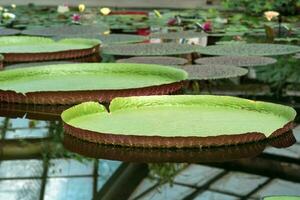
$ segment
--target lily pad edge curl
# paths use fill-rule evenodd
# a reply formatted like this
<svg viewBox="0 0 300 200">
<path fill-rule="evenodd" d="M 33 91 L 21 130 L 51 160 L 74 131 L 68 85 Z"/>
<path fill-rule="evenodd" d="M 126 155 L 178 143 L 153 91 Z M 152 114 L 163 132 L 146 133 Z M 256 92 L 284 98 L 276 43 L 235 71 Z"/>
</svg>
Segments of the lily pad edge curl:
<svg viewBox="0 0 300 200">
<path fill-rule="evenodd" d="M 86 102 L 65 110 L 61 115 L 66 133 L 78 138 L 86 141 L 108 145 L 148 148 L 198 148 L 224 146 L 242 144 L 262 141 L 268 138 L 272 138 L 281 135 L 285 133 L 293 128 L 293 121 L 296 115 L 296 111 L 291 107 L 270 103 L 249 100 L 236 97 L 205 95 L 192 96 L 186 95 L 178 95 L 174 96 L 156 96 L 138 97 L 116 98 L 111 103 L 108 112 L 104 106 L 94 102 Z M 185 108 L 195 110 L 199 105 L 201 109 L 209 105 L 217 106 L 216 108 L 226 107 L 233 110 L 240 109 L 244 109 L 246 113 L 250 110 L 263 114 L 269 114 L 279 118 L 279 116 L 284 118 L 284 123 L 275 125 L 274 130 L 269 133 L 264 133 L 257 131 L 245 132 L 230 134 L 222 133 L 214 134 L 207 136 L 206 133 L 196 136 L 199 133 L 193 134 L 186 133 L 181 133 L 189 131 L 185 129 L 179 134 L 174 133 L 170 131 L 170 135 L 164 133 L 160 134 L 156 126 L 156 133 L 151 134 L 147 133 L 148 122 L 146 119 L 141 132 L 135 133 L 126 133 L 126 130 L 121 132 L 108 132 L 95 130 L 102 127 L 101 122 L 110 117 L 104 118 L 109 112 L 111 117 L 115 112 L 119 116 L 124 112 L 130 113 L 146 112 L 147 108 L 152 110 L 159 109 L 155 120 L 159 120 L 164 127 L 166 125 L 161 122 L 165 119 L 159 117 L 164 114 L 160 111 L 166 109 L 173 110 L 179 107 L 179 109 Z M 95 116 L 92 124 L 97 124 L 96 129 L 88 125 L 85 120 L 90 120 Z M 121 127 L 112 127 L 116 130 L 121 128 L 122 120 L 115 125 Z M 205 118 L 196 122 L 206 124 Z M 128 122 L 130 115 L 125 115 Z M 169 119 L 176 121 L 176 117 Z M 252 124 L 251 127 L 257 128 L 256 126 Z M 138 117 L 142 118 L 141 114 L 139 113 Z M 138 124 L 142 122 L 133 122 L 130 122 Z M 189 118 L 186 120 L 194 120 Z M 180 129 L 180 125 L 176 128 Z M 213 125 L 218 127 L 218 124 Z M 128 130 L 133 130 L 130 127 Z"/>
</svg>

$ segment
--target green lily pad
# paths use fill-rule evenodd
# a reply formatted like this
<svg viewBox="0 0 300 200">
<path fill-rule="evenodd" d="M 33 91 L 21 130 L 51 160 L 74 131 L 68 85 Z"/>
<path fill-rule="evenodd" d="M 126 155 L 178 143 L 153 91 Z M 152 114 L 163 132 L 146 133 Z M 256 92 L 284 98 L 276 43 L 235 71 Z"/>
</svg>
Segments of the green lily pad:
<svg viewBox="0 0 300 200">
<path fill-rule="evenodd" d="M 224 65 L 207 64 L 205 65 L 192 65 L 176 66 L 177 68 L 182 69 L 188 72 L 189 80 L 206 80 L 219 79 L 223 79 L 237 77 L 245 75 L 248 73 L 248 70 L 240 67 Z"/>
<path fill-rule="evenodd" d="M 17 29 L 2 28 L 0 28 L 0 36 L 11 35 L 15 35 L 20 34 L 21 31 Z"/>
<path fill-rule="evenodd" d="M 282 55 L 291 54 L 295 53 L 300 52 L 300 47 L 298 46 L 289 45 L 275 44 L 263 44 L 253 43 L 252 44 L 248 44 L 226 45 L 214 45 L 203 48 L 199 48 L 198 52 L 202 54 L 211 55 L 227 55 L 246 56 L 271 56 Z"/>
<path fill-rule="evenodd" d="M 100 39 L 101 43 L 105 45 L 120 44 L 137 43 L 142 42 L 147 40 L 149 38 L 142 36 L 138 35 L 124 34 L 110 34 L 108 35 L 103 35 L 99 36 L 99 41 Z"/>
<path fill-rule="evenodd" d="M 109 31 L 109 27 L 105 24 L 98 24 L 94 25 L 72 25 L 66 26 L 68 25 L 62 26 L 58 26 L 33 28 L 22 31 L 22 34 L 26 35 L 41 36 L 67 36 L 86 35 L 94 35 L 98 34 L 99 35 L 105 32 Z"/>
<path fill-rule="evenodd" d="M 219 56 L 217 57 L 210 57 L 200 58 L 195 60 L 195 63 L 200 64 L 206 64 L 215 65 L 213 64 L 220 65 L 230 65 L 243 67 L 260 66 L 268 65 L 273 64 L 277 62 L 277 60 L 273 58 L 257 56 Z"/>
<path fill-rule="evenodd" d="M 39 104 L 69 104 L 81 102 L 89 100 L 98 101 L 108 101 L 117 96 L 122 96 L 159 94 L 163 94 L 173 92 L 181 88 L 182 84 L 181 82 L 187 78 L 187 74 L 182 70 L 156 65 L 139 64 L 93 63 L 84 63 L 82 64 L 64 64 L 8 70 L 0 72 L 0 101 Z"/>
<path fill-rule="evenodd" d="M 295 118 L 296 112 L 293 108 L 281 105 L 226 96 L 199 95 L 195 96 L 183 95 L 177 95 L 175 96 L 159 96 L 116 98 L 111 103 L 108 112 L 104 106 L 94 102 L 87 102 L 73 107 L 63 112 L 62 116 L 66 133 L 70 134 L 81 139 L 104 144 L 110 144 L 135 147 L 156 147 L 175 148 L 198 147 L 220 146 L 244 143 L 263 140 L 269 137 L 281 135 L 293 127 L 292 122 Z"/>
<path fill-rule="evenodd" d="M 188 54 L 196 51 L 199 47 L 192 45 L 187 44 L 167 43 L 152 44 L 148 43 L 146 44 L 142 43 L 144 44 L 133 44 L 119 45 L 115 45 L 104 47 L 103 46 L 102 52 L 105 54 L 113 55 L 132 56 L 154 56 L 169 55 L 173 55 Z"/>
<path fill-rule="evenodd" d="M 100 40 L 102 45 L 107 45 L 122 44 L 137 43 L 142 42 L 148 40 L 148 38 L 143 36 L 131 34 L 117 34 L 99 35 L 91 35 L 83 34 L 85 35 L 67 36 L 55 37 L 59 39 L 71 37 L 74 38 L 80 37 L 78 38 L 87 38 L 96 39 Z"/>
<path fill-rule="evenodd" d="M 300 196 L 270 196 L 268 197 L 264 197 L 263 200 L 300 200 Z"/>
<path fill-rule="evenodd" d="M 169 65 L 183 65 L 189 62 L 187 60 L 183 58 L 166 56 L 149 56 L 147 57 L 133 57 L 126 59 L 120 59 L 115 62 L 120 63 L 137 63 L 152 64 Z"/>
<path fill-rule="evenodd" d="M 159 33 L 154 33 L 150 35 L 150 38 L 154 38 L 167 39 L 177 39 L 184 38 L 188 39 L 189 38 L 199 38 L 206 37 L 207 35 L 207 34 L 202 32 L 188 31 L 180 31 L 178 32 Z"/>
<path fill-rule="evenodd" d="M 100 44 L 99 40 L 82 39 L 76 38 L 78 39 L 64 39 L 59 41 L 55 41 L 51 39 L 47 38 L 40 37 L 18 36 L 7 36 L 3 37 L 0 37 L 0 53 L 4 54 L 7 53 L 48 53 L 62 51 L 83 49 L 87 49 L 92 48 Z"/>
</svg>

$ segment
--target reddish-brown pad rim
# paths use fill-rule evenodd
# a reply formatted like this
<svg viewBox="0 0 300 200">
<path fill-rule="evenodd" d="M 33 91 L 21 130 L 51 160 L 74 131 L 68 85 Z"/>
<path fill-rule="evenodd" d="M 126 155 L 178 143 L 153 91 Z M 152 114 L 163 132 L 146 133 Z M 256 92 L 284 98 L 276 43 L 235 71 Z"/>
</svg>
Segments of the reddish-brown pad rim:
<svg viewBox="0 0 300 200">
<path fill-rule="evenodd" d="M 214 147 L 231 145 L 244 144 L 254 142 L 258 142 L 267 139 L 263 133 L 255 132 L 247 133 L 243 133 L 235 135 L 223 135 L 204 137 L 186 136 L 188 137 L 173 137 L 151 136 L 145 136 L 123 135 L 108 133 L 99 133 L 94 131 L 86 130 L 72 126 L 64 122 L 64 128 L 66 133 L 80 139 L 91 142 L 108 145 L 114 145 L 131 147 L 152 148 L 195 148 Z M 271 138 L 279 136 L 287 132 L 293 128 L 293 120 L 275 131 L 268 137 Z"/>
<path fill-rule="evenodd" d="M 174 82 L 174 83 L 158 85 L 146 87 L 128 89 L 112 90 L 102 90 L 80 91 L 56 91 L 34 92 L 27 93 L 25 94 L 17 93 L 13 91 L 6 91 L 0 90 L 0 102 L 14 103 L 31 104 L 50 104 L 71 105 L 89 101 L 105 102 L 109 102 L 113 99 L 117 97 L 140 96 L 159 95 L 170 94 L 175 92 L 179 90 L 183 87 L 184 81 Z"/>
<path fill-rule="evenodd" d="M 60 60 L 61 60 L 84 57 L 93 54 L 98 53 L 100 50 L 100 45 L 98 44 L 94 46 L 89 48 L 83 49 L 75 49 L 53 52 L 30 53 L 2 53 L 4 57 L 4 62 L 26 62 L 39 61 Z"/>
</svg>

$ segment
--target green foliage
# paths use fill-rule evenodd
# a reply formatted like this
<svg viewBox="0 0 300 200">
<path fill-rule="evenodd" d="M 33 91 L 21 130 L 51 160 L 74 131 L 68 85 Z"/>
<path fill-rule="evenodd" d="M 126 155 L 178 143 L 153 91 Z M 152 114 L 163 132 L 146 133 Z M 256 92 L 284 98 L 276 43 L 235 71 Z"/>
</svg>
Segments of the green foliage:
<svg viewBox="0 0 300 200">
<path fill-rule="evenodd" d="M 299 5 L 300 4 L 300 0 L 233 0 L 222 0 L 223 5 L 227 8 L 230 9 L 235 9 L 240 7 L 241 8 L 246 10 L 244 11 L 251 15 L 260 14 L 265 11 L 269 10 L 273 10 L 278 11 L 282 14 L 285 15 L 293 15 L 297 14 L 297 5 Z"/>
<path fill-rule="evenodd" d="M 150 178 L 154 179 L 158 179 L 160 184 L 167 183 L 168 183 L 171 185 L 173 185 L 174 179 L 175 177 L 178 173 L 180 171 L 186 167 L 186 164 L 167 163 L 159 164 L 160 163 L 156 163 L 154 164 L 148 164 L 148 167 L 150 171 L 150 175 L 149 173 Z"/>
<path fill-rule="evenodd" d="M 280 57 L 277 62 L 276 64 L 269 66 L 257 68 L 256 72 L 258 81 L 259 80 L 268 83 L 275 89 L 279 92 L 287 83 L 299 83 L 300 81 L 300 76 L 299 61 L 295 58 L 292 56 L 288 57 Z"/>
</svg>

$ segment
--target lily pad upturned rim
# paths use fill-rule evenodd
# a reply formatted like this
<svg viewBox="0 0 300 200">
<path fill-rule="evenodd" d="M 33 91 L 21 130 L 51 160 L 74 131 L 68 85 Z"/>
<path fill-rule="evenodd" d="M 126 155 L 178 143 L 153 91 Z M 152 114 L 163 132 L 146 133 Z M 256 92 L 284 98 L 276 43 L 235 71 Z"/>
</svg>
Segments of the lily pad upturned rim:
<svg viewBox="0 0 300 200">
<path fill-rule="evenodd" d="M 241 67 L 246 67 L 261 66 L 273 64 L 277 62 L 278 61 L 274 58 L 258 56 L 217 56 L 215 57 L 209 57 L 199 58 L 194 61 L 195 63 L 200 64 L 209 64 L 211 65 L 215 64 L 220 65 L 231 65 Z"/>
<path fill-rule="evenodd" d="M 222 100 L 224 106 L 235 108 L 236 105 L 243 109 L 248 109 L 259 112 L 270 112 L 275 115 L 284 116 L 286 121 L 284 125 L 280 127 L 270 134 L 268 138 L 276 137 L 285 133 L 293 128 L 293 121 L 296 115 L 296 111 L 291 107 L 270 103 L 256 101 L 256 102 L 236 97 L 223 96 L 203 95 L 192 96 L 190 95 L 176 95 L 174 96 L 159 96 L 137 97 L 117 98 L 112 101 L 109 108 L 110 111 L 108 112 L 105 107 L 95 102 L 86 102 L 70 108 L 64 111 L 61 116 L 64 123 L 64 128 L 66 133 L 83 140 L 101 144 L 123 146 L 149 148 L 195 148 L 212 147 L 242 144 L 253 142 L 263 141 L 267 138 L 264 133 L 256 132 L 250 132 L 228 135 L 222 133 L 212 136 L 192 136 L 188 135 L 176 136 L 162 136 L 158 134 L 154 134 L 150 136 L 146 136 L 142 134 L 136 135 L 126 134 L 125 130 L 121 133 L 110 133 L 93 131 L 92 129 L 88 128 L 88 129 L 72 124 L 74 119 L 95 114 L 116 112 L 120 115 L 122 111 L 127 113 L 131 109 L 143 109 L 151 107 L 161 107 L 161 109 L 165 106 L 169 107 L 182 105 L 187 107 L 199 104 L 199 106 L 207 100 L 205 105 L 210 104 L 219 104 Z M 159 119 L 159 113 L 157 117 Z"/>
<path fill-rule="evenodd" d="M 280 148 L 290 146 L 296 142 L 295 138 L 291 130 L 289 133 L 285 133 L 281 136 L 275 138 L 268 142 L 251 143 L 247 144 L 230 146 L 224 146 L 216 148 L 192 149 L 168 149 L 163 151 L 160 149 L 122 147 L 107 145 L 103 145 L 82 140 L 67 134 L 64 135 L 63 144 L 65 148 L 72 152 L 74 152 L 87 157 L 102 159 L 116 160 L 124 162 L 135 162 L 139 163 L 141 162 L 145 163 L 176 162 L 174 163 L 183 162 L 193 163 L 197 162 L 201 163 L 218 162 L 225 162 L 245 158 L 249 158 L 259 154 L 269 145 L 273 146 L 273 143 L 279 142 L 280 144 L 273 147 Z"/>
<path fill-rule="evenodd" d="M 225 65 L 207 64 L 199 65 L 195 64 L 197 65 L 193 65 L 173 66 L 175 67 L 184 70 L 189 74 L 188 79 L 191 80 L 209 80 L 222 79 L 238 77 L 246 75 L 249 71 L 247 69 L 230 65 Z"/>
<path fill-rule="evenodd" d="M 204 32 L 186 31 L 178 31 L 180 32 L 176 32 L 160 33 L 154 33 L 150 34 L 150 38 L 168 39 L 176 39 L 187 38 L 185 39 L 194 38 L 200 38 L 205 37 L 209 34 L 204 33 Z"/>
<path fill-rule="evenodd" d="M 172 43 L 161 43 L 157 44 L 149 43 L 140 43 L 136 44 L 130 44 L 114 45 L 103 47 L 102 52 L 104 54 L 112 55 L 127 56 L 154 56 L 173 55 L 178 55 L 187 54 L 195 52 L 200 48 L 195 45 L 184 44 Z"/>
<path fill-rule="evenodd" d="M 76 38 L 64 39 L 57 41 L 55 41 L 49 38 L 40 37 L 22 36 L 5 36 L 0 38 L 1 43 L 0 46 L 0 51 L 4 56 L 4 62 L 18 62 L 31 61 L 54 60 L 60 60 L 74 58 L 82 57 L 87 56 L 99 52 L 100 41 L 93 39 L 86 39 Z M 55 44 L 61 44 L 67 46 L 65 47 L 60 47 L 57 49 L 51 49 L 51 46 L 47 50 L 47 44 L 51 45 Z M 6 46 L 12 49 L 1 52 L 1 46 L 5 47 Z M 39 49 L 26 48 L 26 44 L 29 48 L 36 45 Z M 13 48 L 15 46 L 16 51 L 14 53 Z M 76 47 L 74 44 L 81 45 Z M 67 47 L 68 45 L 71 47 Z"/>
<path fill-rule="evenodd" d="M 0 101 L 4 102 L 13 103 L 38 104 L 74 104 L 89 101 L 110 102 L 114 97 L 131 96 L 168 94 L 177 91 L 183 87 L 183 81 L 187 79 L 187 74 L 185 71 L 169 67 L 157 65 L 143 64 L 104 63 L 81 63 L 79 64 L 67 64 L 33 67 L 15 69 L 3 71 L 0 74 L 0 96 Z M 146 76 L 147 73 L 151 73 L 155 75 L 165 77 L 163 80 L 159 81 L 155 80 L 150 84 L 149 80 L 144 83 L 134 83 L 135 86 L 118 87 L 100 86 L 94 86 L 94 90 L 86 85 L 84 86 L 76 84 L 75 85 L 74 89 L 59 89 L 59 86 L 55 87 L 50 86 L 50 89 L 45 89 L 45 85 L 41 86 L 37 85 L 37 89 L 24 88 L 18 89 L 19 88 L 13 89 L 14 86 L 10 86 L 6 84 L 6 86 L 2 86 L 5 81 L 9 80 L 11 81 L 21 79 L 26 77 L 25 81 L 29 84 L 30 77 L 34 77 L 36 78 L 42 76 L 44 81 L 52 76 L 57 77 L 58 75 L 67 76 L 67 74 L 78 75 L 85 75 L 89 74 L 94 76 L 98 74 L 94 72 L 103 73 L 119 73 L 128 72 L 133 76 L 134 74 Z M 73 86 L 74 85 L 70 85 L 66 88 Z"/>
<path fill-rule="evenodd" d="M 282 55 L 293 54 L 299 52 L 300 52 L 300 47 L 298 46 L 293 45 L 273 44 L 253 43 L 249 43 L 247 44 L 243 44 L 229 45 L 231 44 L 225 45 L 214 45 L 208 46 L 204 48 L 199 48 L 197 52 L 201 54 L 208 55 L 217 55 L 224 56 L 228 55 L 247 56 L 273 56 Z"/>
<path fill-rule="evenodd" d="M 119 59 L 115 62 L 120 63 L 138 63 L 151 64 L 170 65 L 183 65 L 188 63 L 188 60 L 184 58 L 175 57 L 167 56 L 141 56 L 139 57 L 132 57 L 124 59 Z"/>
</svg>

